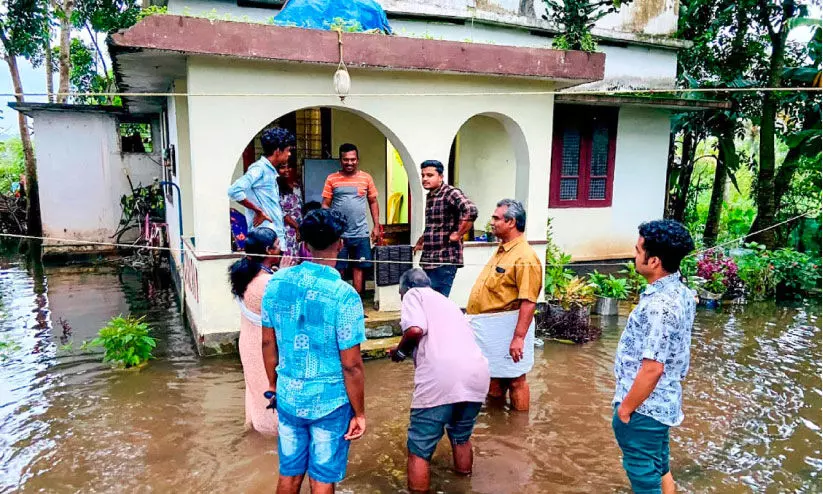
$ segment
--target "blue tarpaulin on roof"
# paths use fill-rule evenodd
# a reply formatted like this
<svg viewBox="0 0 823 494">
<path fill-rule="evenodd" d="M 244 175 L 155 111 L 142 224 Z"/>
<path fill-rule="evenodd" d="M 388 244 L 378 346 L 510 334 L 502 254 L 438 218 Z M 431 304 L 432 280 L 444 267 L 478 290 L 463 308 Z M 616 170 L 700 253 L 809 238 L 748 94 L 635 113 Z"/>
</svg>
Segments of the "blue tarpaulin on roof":
<svg viewBox="0 0 823 494">
<path fill-rule="evenodd" d="M 376 30 L 388 34 L 392 32 L 383 8 L 373 0 L 289 0 L 281 11 L 274 17 L 274 24 L 278 25 L 327 30 L 340 28 L 343 32 L 351 32 Z"/>
<path fill-rule="evenodd" d="M 290 0 L 274 19 L 274 23 L 281 26 L 289 26 L 329 30 L 338 28 L 345 32 L 370 31 L 375 30 L 391 35 L 391 27 L 381 5 L 373 0 Z"/>
</svg>

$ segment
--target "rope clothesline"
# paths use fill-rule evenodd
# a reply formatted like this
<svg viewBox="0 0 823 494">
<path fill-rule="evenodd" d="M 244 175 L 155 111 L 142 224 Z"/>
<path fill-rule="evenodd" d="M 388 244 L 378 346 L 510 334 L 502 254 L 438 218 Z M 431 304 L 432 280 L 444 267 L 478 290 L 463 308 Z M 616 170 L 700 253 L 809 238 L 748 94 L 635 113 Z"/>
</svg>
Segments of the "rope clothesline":
<svg viewBox="0 0 823 494">
<path fill-rule="evenodd" d="M 165 247 L 84 240 L 53 237 L 24 235 L 18 234 L 0 233 L 0 237 L 42 241 L 61 242 L 70 244 L 122 248 L 156 251 L 163 251 L 171 253 L 180 253 L 186 250 L 169 246 Z M 725 246 L 739 243 L 749 237 L 778 227 L 804 217 L 812 217 L 813 212 L 807 212 L 737 238 L 693 252 L 685 257 L 693 257 L 701 255 L 711 250 Z M 192 254 L 196 256 L 226 256 L 267 258 L 272 257 L 286 257 L 264 254 L 250 254 L 242 252 L 222 251 L 206 251 L 191 249 Z M 574 262 L 565 264 L 551 264 L 555 266 L 581 267 L 588 266 L 622 266 L 626 263 L 594 262 Z M 411 264 L 407 261 L 381 260 L 374 259 L 366 261 L 375 264 Z M 453 266 L 459 264 L 440 262 L 426 262 L 425 265 L 440 266 Z M 358 263 L 358 259 L 338 258 L 327 258 L 327 260 Z M 463 263 L 462 266 L 485 266 L 485 263 Z M 297 260 L 311 260 L 311 257 L 287 256 Z M 519 264 L 499 264 L 500 267 L 514 267 Z"/>
<path fill-rule="evenodd" d="M 399 97 L 440 97 L 463 96 L 534 96 L 557 95 L 603 95 L 607 96 L 624 95 L 636 95 L 690 93 L 729 93 L 752 92 L 802 92 L 823 93 L 823 88 L 815 87 L 767 87 L 747 88 L 735 87 L 733 88 L 683 88 L 653 89 L 618 89 L 572 90 L 521 91 L 459 92 L 435 92 L 421 93 L 417 92 L 397 93 L 349 93 L 346 98 Z M 79 97 L 127 97 L 131 98 L 142 97 L 280 97 L 284 98 L 321 97 L 340 97 L 335 93 L 266 93 L 262 92 L 246 93 L 214 92 L 64 92 L 42 93 L 12 93 L 0 93 L 1 97 L 41 97 L 56 96 Z"/>
</svg>

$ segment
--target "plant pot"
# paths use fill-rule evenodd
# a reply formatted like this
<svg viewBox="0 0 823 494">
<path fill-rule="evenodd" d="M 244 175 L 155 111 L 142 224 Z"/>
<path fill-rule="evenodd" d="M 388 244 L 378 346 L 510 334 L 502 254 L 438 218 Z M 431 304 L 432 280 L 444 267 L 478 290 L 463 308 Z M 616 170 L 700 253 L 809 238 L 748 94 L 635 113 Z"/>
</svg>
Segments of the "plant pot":
<svg viewBox="0 0 823 494">
<path fill-rule="evenodd" d="M 567 311 L 558 305 L 549 304 L 546 308 L 538 313 L 536 322 L 541 334 L 557 340 L 564 340 L 576 343 L 585 343 L 599 338 L 602 333 L 602 328 L 590 325 L 590 306 L 574 307 Z"/>
<path fill-rule="evenodd" d="M 493 242 L 491 243 L 497 242 L 497 238 L 496 237 L 493 233 L 487 232 L 486 231 L 486 236 L 487 242 Z"/>
<path fill-rule="evenodd" d="M 596 303 L 595 303 L 593 311 L 596 314 L 608 316 L 617 315 L 618 313 L 618 306 L 619 300 L 615 298 L 597 297 Z"/>
</svg>

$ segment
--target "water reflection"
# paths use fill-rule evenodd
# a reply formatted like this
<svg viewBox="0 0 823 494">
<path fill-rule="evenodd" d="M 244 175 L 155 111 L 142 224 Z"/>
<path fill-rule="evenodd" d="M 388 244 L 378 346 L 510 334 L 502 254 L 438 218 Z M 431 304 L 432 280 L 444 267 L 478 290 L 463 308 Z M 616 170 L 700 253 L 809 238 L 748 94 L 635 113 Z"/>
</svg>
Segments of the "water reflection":
<svg viewBox="0 0 823 494">
<path fill-rule="evenodd" d="M 41 271 L 21 261 L 0 263 L 0 338 L 14 340 L 21 347 L 0 364 L 0 491 L 47 492 L 108 491 L 271 491 L 277 473 L 276 442 L 253 433 L 243 434 L 243 380 L 238 358 L 198 359 L 167 279 L 115 268 L 47 267 Z M 685 385 L 685 423 L 673 434 L 672 465 L 683 490 L 693 492 L 819 492 L 821 463 L 821 363 L 819 310 L 812 306 L 789 308 L 763 303 L 698 313 L 692 352 L 692 369 Z M 497 409 L 484 410 L 477 425 L 475 476 L 465 479 L 451 475 L 449 449 L 444 442 L 433 458 L 433 488 L 445 492 L 628 492 L 611 430 L 609 401 L 613 392 L 612 359 L 625 316 L 595 321 L 604 328 L 602 340 L 581 346 L 549 343 L 538 353 L 531 380 L 533 403 L 530 414 L 513 414 Z M 368 435 L 353 446 L 348 478 L 340 487 L 351 492 L 396 492 L 405 488 L 405 435 L 411 391 L 412 366 L 379 361 L 366 363 Z M 156 360 L 140 372 L 114 371 L 99 363 L 99 356 L 78 352 L 79 341 L 91 338 L 107 319 L 121 313 L 143 314 L 160 337 Z M 74 340 L 74 351 L 62 346 Z"/>
</svg>

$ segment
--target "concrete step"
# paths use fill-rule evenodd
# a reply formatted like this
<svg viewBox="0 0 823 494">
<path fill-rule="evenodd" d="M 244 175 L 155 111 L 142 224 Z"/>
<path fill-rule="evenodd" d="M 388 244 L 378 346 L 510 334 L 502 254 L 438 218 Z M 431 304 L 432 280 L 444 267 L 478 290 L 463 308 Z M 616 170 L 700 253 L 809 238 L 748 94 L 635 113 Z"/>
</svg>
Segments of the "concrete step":
<svg viewBox="0 0 823 494">
<path fill-rule="evenodd" d="M 388 354 L 388 350 L 395 347 L 399 344 L 401 338 L 398 336 L 393 337 L 374 339 L 369 339 L 361 345 L 361 354 L 364 360 L 367 360 L 385 358 Z"/>
</svg>

